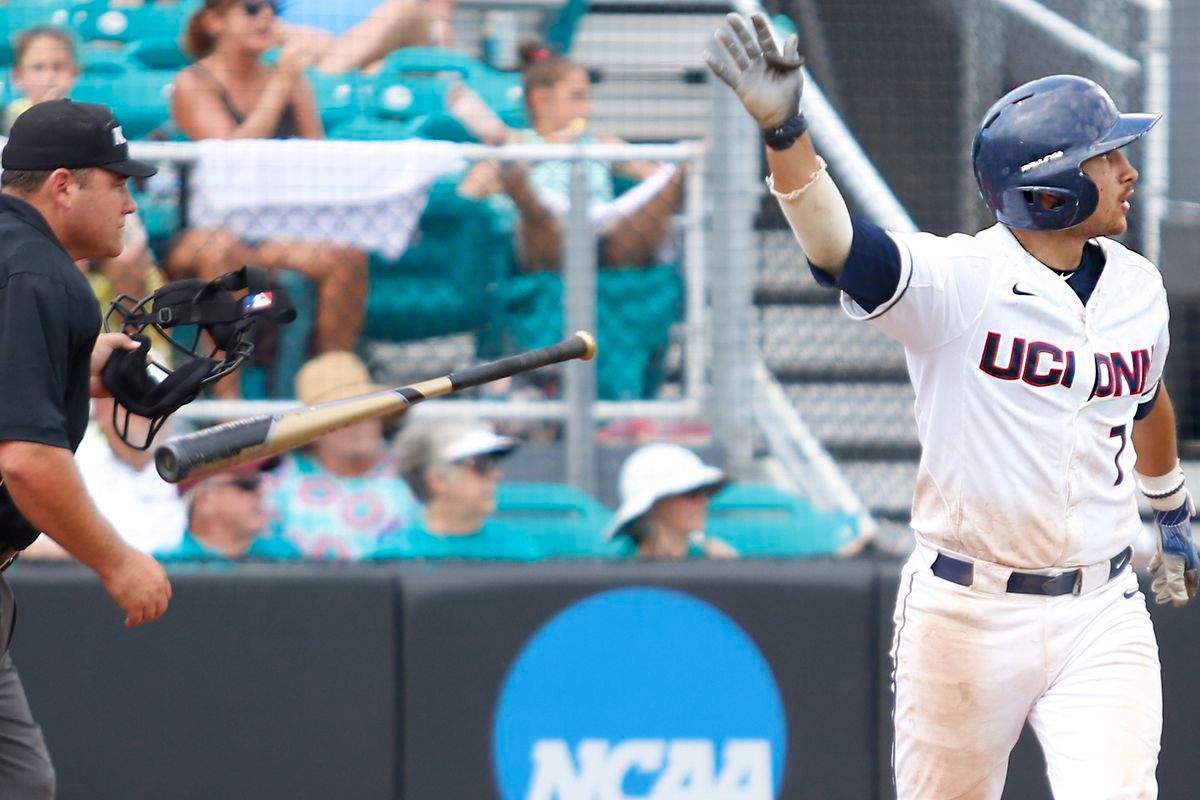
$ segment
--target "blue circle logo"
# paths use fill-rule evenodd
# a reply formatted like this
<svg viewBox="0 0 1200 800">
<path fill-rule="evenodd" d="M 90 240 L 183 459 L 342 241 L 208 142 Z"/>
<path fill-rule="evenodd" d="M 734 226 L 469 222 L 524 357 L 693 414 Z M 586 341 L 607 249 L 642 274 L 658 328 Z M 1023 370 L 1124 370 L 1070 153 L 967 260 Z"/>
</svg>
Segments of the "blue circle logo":
<svg viewBox="0 0 1200 800">
<path fill-rule="evenodd" d="M 655 797 L 695 800 L 774 800 L 778 795 L 785 763 L 786 721 L 778 687 L 765 659 L 751 639 L 727 615 L 705 602 L 680 592 L 656 588 L 623 588 L 596 594 L 560 612 L 531 638 L 510 668 L 497 705 L 493 729 L 493 768 L 503 800 L 632 800 Z"/>
</svg>

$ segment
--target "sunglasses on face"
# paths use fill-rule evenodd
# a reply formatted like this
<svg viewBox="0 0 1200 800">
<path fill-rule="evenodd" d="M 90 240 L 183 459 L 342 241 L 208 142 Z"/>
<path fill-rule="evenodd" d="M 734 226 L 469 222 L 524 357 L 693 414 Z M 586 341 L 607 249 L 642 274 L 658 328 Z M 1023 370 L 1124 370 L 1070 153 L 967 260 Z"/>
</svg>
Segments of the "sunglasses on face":
<svg viewBox="0 0 1200 800">
<path fill-rule="evenodd" d="M 214 488 L 233 487 L 245 492 L 251 492 L 256 491 L 262 486 L 262 478 L 258 475 L 245 475 L 241 476 L 237 476 L 228 481 L 216 485 Z"/>
<path fill-rule="evenodd" d="M 487 476 L 499 469 L 500 463 L 500 459 L 494 455 L 481 455 L 462 459 L 455 463 L 469 469 L 481 476 Z"/>
<path fill-rule="evenodd" d="M 241 5 L 243 10 L 247 16 L 256 17 L 263 9 L 270 9 L 273 14 L 278 14 L 278 9 L 277 4 L 272 0 L 244 0 Z"/>
</svg>

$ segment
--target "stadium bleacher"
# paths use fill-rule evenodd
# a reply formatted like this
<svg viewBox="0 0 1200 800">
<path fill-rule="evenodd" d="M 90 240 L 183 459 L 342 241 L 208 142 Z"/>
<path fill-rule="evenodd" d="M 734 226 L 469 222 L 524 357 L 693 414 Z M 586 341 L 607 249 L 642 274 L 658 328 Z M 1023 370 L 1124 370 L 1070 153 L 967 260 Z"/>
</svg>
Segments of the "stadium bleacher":
<svg viewBox="0 0 1200 800">
<path fill-rule="evenodd" d="M 434 186 L 412 247 L 398 260 L 373 256 L 364 337 L 377 349 L 413 342 L 417 347 L 466 336 L 482 355 L 541 346 L 557 338 L 563 326 L 562 279 L 556 274 L 513 275 L 511 221 L 500 219 L 485 204 L 459 197 L 449 181 Z M 539 3 L 514 5 L 522 10 L 518 28 L 562 45 L 592 75 L 596 130 L 636 141 L 668 141 L 705 135 L 710 113 L 710 91 L 700 55 L 725 4 Z M 376 75 L 308 73 L 329 138 L 367 140 L 421 137 L 471 142 L 470 134 L 445 111 L 445 92 L 454 81 L 466 82 L 511 126 L 524 124 L 520 75 L 483 62 L 487 50 L 479 39 L 487 22 L 478 9 L 464 3 L 455 17 L 466 51 L 411 47 L 392 53 Z M 174 139 L 168 110 L 173 76 L 190 61 L 180 46 L 180 35 L 198 0 L 128 7 L 105 0 L 13 0 L 0 4 L 0 22 L 13 32 L 34 24 L 57 24 L 72 30 L 79 39 L 83 72 L 72 97 L 113 106 L 130 139 Z M 642 399 L 676 391 L 666 364 L 680 362 L 678 343 L 668 335 L 681 316 L 684 289 L 676 263 L 643 270 L 606 270 L 598 276 L 598 329 L 606 345 L 600 355 L 599 392 L 600 399 Z M 782 375 L 798 380 L 790 396 L 835 448 L 858 446 L 838 436 L 847 429 L 845 404 L 855 391 L 829 391 L 815 379 L 837 380 L 837 371 L 858 358 L 896 378 L 903 367 L 896 351 L 869 330 L 843 320 L 836 308 L 810 300 L 798 307 L 765 305 L 757 322 L 768 361 Z M 280 334 L 275 369 L 246 381 L 248 396 L 287 396 L 307 345 L 313 301 L 308 281 L 289 273 L 279 281 L 299 306 L 301 322 Z M 747 546 L 754 551 L 769 549 L 763 532 L 789 518 L 799 521 L 804 503 L 749 491 L 728 496 L 749 503 L 748 508 L 723 507 L 726 530 L 735 531 L 737 518 L 767 520 Z M 139 201 L 154 243 L 165 244 L 179 223 L 181 192 L 173 169 L 157 188 L 140 187 Z M 877 429 L 903 419 L 904 396 L 893 387 L 879 399 L 886 412 Z M 763 269 L 760 290 L 774 280 L 788 294 L 807 277 Z M 4 81 L 3 100 L 13 99 L 11 81 Z"/>
</svg>

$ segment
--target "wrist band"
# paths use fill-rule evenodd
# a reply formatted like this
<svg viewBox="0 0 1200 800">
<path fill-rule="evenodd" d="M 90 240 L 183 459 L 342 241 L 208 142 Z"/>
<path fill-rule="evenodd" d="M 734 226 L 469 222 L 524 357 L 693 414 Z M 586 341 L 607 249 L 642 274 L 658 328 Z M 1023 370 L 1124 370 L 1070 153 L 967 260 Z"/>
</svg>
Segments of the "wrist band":
<svg viewBox="0 0 1200 800">
<path fill-rule="evenodd" d="M 765 145 L 774 150 L 784 150 L 790 148 L 800 136 L 807 131 L 808 125 L 802 111 L 798 113 L 777 127 L 763 130 L 763 136 Z"/>
<path fill-rule="evenodd" d="M 1150 477 L 1136 474 L 1139 487 L 1153 509 L 1160 511 L 1169 511 L 1179 506 L 1186 498 L 1185 489 L 1185 476 L 1178 461 L 1175 468 L 1161 476 Z"/>
</svg>

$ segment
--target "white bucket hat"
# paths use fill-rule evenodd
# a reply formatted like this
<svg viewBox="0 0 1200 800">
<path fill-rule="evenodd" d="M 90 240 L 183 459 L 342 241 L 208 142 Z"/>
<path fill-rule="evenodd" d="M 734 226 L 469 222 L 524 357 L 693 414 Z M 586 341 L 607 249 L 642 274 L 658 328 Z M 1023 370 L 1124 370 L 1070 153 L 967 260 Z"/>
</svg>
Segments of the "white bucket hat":
<svg viewBox="0 0 1200 800">
<path fill-rule="evenodd" d="M 724 472 L 716 467 L 705 464 L 696 454 L 684 447 L 672 444 L 650 444 L 637 449 L 627 458 L 621 468 L 618 484 L 621 505 L 604 532 L 607 539 L 623 532 L 625 527 L 643 515 L 660 499 L 707 487 L 718 488 L 727 481 Z"/>
</svg>

